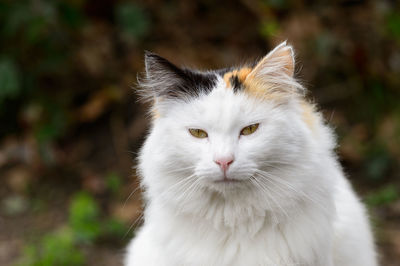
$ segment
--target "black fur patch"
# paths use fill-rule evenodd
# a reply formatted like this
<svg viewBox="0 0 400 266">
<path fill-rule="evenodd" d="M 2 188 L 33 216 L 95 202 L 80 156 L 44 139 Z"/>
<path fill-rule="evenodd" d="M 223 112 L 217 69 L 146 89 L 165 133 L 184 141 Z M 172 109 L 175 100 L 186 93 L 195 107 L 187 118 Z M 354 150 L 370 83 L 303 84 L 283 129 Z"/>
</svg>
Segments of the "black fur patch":
<svg viewBox="0 0 400 266">
<path fill-rule="evenodd" d="M 229 79 L 230 85 L 231 83 L 232 88 L 235 93 L 239 91 L 244 90 L 244 86 L 242 82 L 239 79 L 237 75 L 232 75 Z M 223 78 L 226 73 L 232 72 L 235 70 L 240 70 L 240 68 L 232 67 L 228 67 L 230 68 L 219 69 L 215 71 L 215 72 Z"/>
<path fill-rule="evenodd" d="M 208 73 L 197 71 L 196 72 L 189 69 L 183 69 L 182 71 L 184 75 L 183 74 L 182 78 L 184 81 L 181 85 L 179 89 L 183 92 L 187 92 L 192 93 L 197 96 L 201 94 L 207 94 L 212 91 L 212 89 L 216 86 L 217 78 L 215 74 L 213 73 Z"/>
<path fill-rule="evenodd" d="M 207 72 L 193 71 L 189 69 L 182 69 L 176 66 L 167 60 L 153 53 L 146 52 L 145 56 L 147 81 L 145 85 L 150 88 L 154 96 L 166 96 L 170 98 L 180 98 L 197 97 L 202 94 L 208 94 L 214 87 L 217 81 L 217 77 L 215 73 Z"/>
<path fill-rule="evenodd" d="M 231 76 L 229 81 L 230 81 L 232 88 L 235 93 L 244 89 L 244 87 L 242 83 L 240 81 L 237 75 L 232 75 L 234 76 Z"/>
</svg>

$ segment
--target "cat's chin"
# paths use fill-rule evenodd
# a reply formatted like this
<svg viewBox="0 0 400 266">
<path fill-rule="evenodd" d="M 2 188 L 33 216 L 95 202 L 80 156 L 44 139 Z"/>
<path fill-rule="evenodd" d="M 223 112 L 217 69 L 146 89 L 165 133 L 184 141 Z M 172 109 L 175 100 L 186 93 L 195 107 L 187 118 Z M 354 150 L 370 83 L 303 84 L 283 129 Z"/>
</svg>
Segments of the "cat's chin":
<svg viewBox="0 0 400 266">
<path fill-rule="evenodd" d="M 219 183 L 228 184 L 239 183 L 245 181 L 245 180 L 234 179 L 228 178 L 222 178 L 224 179 L 220 179 L 213 182 L 215 183 Z"/>
<path fill-rule="evenodd" d="M 226 178 L 221 178 L 216 180 L 212 180 L 208 185 L 212 190 L 215 190 L 219 192 L 224 192 L 240 190 L 247 189 L 245 188 L 249 187 L 250 180 L 246 178 L 245 179 L 241 178 L 240 179 L 234 178 L 228 178 L 224 177 Z"/>
</svg>

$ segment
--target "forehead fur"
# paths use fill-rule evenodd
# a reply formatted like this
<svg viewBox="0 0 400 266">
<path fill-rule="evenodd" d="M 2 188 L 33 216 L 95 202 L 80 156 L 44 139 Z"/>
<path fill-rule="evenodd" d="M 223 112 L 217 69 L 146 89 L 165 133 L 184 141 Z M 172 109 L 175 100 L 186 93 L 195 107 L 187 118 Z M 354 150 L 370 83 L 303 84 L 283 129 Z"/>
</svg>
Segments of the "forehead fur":
<svg viewBox="0 0 400 266">
<path fill-rule="evenodd" d="M 241 92 L 260 98 L 267 100 L 278 100 L 292 96 L 297 95 L 299 91 L 302 91 L 302 86 L 292 77 L 285 75 L 280 76 L 276 73 L 270 73 L 274 75 L 261 77 L 254 75 L 254 67 L 245 66 L 245 67 L 236 68 L 224 73 L 220 74 L 224 81 L 226 88 L 231 89 L 236 93 Z"/>
<path fill-rule="evenodd" d="M 235 69 L 227 72 L 222 75 L 224 82 L 225 80 L 226 85 L 228 88 L 232 88 L 235 92 L 244 89 L 243 85 L 245 80 L 248 75 L 252 70 L 252 68 L 248 67 L 243 67 L 241 68 Z"/>
<path fill-rule="evenodd" d="M 145 58 L 146 68 L 146 75 L 144 79 L 139 81 L 142 88 L 141 92 L 145 99 L 152 100 L 154 110 L 160 114 L 163 107 L 167 107 L 178 102 L 189 102 L 195 99 L 208 94 L 217 88 L 217 80 L 221 80 L 224 84 L 225 89 L 230 89 L 236 94 L 244 94 L 264 100 L 269 100 L 277 102 L 283 102 L 287 99 L 301 95 L 303 88 L 294 77 L 294 55 L 292 47 L 283 42 L 255 64 L 241 67 L 209 71 L 201 71 L 179 68 L 167 60 L 155 54 L 147 53 Z"/>
<path fill-rule="evenodd" d="M 208 94 L 187 104 L 170 106 L 169 113 L 169 117 L 172 117 L 185 124 L 195 127 L 203 128 L 210 130 L 218 130 L 227 129 L 226 132 L 230 132 L 233 126 L 239 125 L 244 126 L 251 120 L 261 120 L 270 112 L 266 111 L 275 106 L 255 97 L 250 97 L 245 93 L 236 93 L 231 89 L 226 87 L 225 81 L 219 77 L 216 87 Z"/>
</svg>

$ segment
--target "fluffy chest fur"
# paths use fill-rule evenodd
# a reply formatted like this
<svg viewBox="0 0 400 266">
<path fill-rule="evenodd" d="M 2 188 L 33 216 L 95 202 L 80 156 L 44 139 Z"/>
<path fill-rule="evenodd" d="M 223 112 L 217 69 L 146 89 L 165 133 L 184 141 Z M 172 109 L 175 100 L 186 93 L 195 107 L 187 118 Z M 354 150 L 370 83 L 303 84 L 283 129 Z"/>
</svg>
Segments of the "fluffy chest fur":
<svg viewBox="0 0 400 266">
<path fill-rule="evenodd" d="M 159 262 L 166 263 L 158 265 L 329 265 L 330 258 L 325 255 L 327 253 L 321 251 L 331 250 L 331 243 L 325 239 L 332 237 L 325 232 L 333 232 L 328 217 L 322 217 L 311 210 L 307 213 L 298 214 L 296 218 L 283 224 L 274 224 L 270 217 L 253 215 L 251 219 L 238 224 L 235 228 L 223 226 L 215 227 L 213 221 L 203 220 L 196 216 L 186 215 L 171 217 L 169 211 L 164 208 L 156 210 L 158 217 L 152 217 L 157 220 L 149 230 L 156 232 L 154 241 L 163 251 L 163 257 L 159 257 Z M 143 230 L 143 235 L 147 234 Z"/>
</svg>

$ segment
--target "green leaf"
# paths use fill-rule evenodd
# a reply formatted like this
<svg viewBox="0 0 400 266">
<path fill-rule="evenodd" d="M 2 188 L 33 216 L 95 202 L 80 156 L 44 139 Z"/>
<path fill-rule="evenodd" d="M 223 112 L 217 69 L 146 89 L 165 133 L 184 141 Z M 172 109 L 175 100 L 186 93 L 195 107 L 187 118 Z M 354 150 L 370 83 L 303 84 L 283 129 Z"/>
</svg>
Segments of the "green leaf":
<svg viewBox="0 0 400 266">
<path fill-rule="evenodd" d="M 134 39 L 139 39 L 145 36 L 148 32 L 150 28 L 150 21 L 148 17 L 143 9 L 137 5 L 132 3 L 121 3 L 116 8 L 116 15 L 117 23 L 122 32 L 127 35 L 136 38 Z"/>
<path fill-rule="evenodd" d="M 395 38 L 400 39 L 400 13 L 392 13 L 392 14 L 388 16 L 386 23 L 387 28 L 390 34 L 395 37 Z"/>
<path fill-rule="evenodd" d="M 112 193 L 116 194 L 119 190 L 122 184 L 122 182 L 120 176 L 115 173 L 111 173 L 106 176 L 106 181 L 107 187 Z"/>
<path fill-rule="evenodd" d="M 74 231 L 78 240 L 81 242 L 91 242 L 95 240 L 101 233 L 101 231 L 99 219 L 100 211 L 99 207 L 94 199 L 87 193 L 82 192 L 75 195 L 72 200 L 69 211 L 69 223 Z"/>
<path fill-rule="evenodd" d="M 108 219 L 110 220 L 106 220 L 102 225 L 102 234 L 107 237 L 121 240 L 127 233 L 129 229 L 120 221 L 115 219 Z"/>
<path fill-rule="evenodd" d="M 25 40 L 31 45 L 33 45 L 39 43 L 43 38 L 44 33 L 45 33 L 48 26 L 47 22 L 44 17 L 38 16 L 36 17 L 32 17 L 30 21 L 30 22 L 25 29 Z"/>
<path fill-rule="evenodd" d="M 375 192 L 369 194 L 366 199 L 367 204 L 371 206 L 379 206 L 388 204 L 400 198 L 400 196 L 399 189 L 395 186 L 391 184 L 387 186 L 380 189 Z"/>
<path fill-rule="evenodd" d="M 0 59 L 0 103 L 5 100 L 11 98 L 15 98 L 19 94 L 21 90 L 20 81 L 20 77 L 18 69 L 16 65 L 12 60 L 4 58 L 5 59 Z"/>
<path fill-rule="evenodd" d="M 52 102 L 48 99 L 42 100 L 41 104 L 44 111 L 41 118 L 40 122 L 35 125 L 35 136 L 39 142 L 41 144 L 45 145 L 56 139 L 64 134 L 67 127 L 68 123 L 65 111 L 65 107 L 60 104 L 56 104 L 54 100 Z"/>
<path fill-rule="evenodd" d="M 68 25 L 73 28 L 77 28 L 82 26 L 84 24 L 85 20 L 84 14 L 83 14 L 81 10 L 70 3 L 66 2 L 61 2 L 59 8 L 62 21 L 63 21 Z"/>
<path fill-rule="evenodd" d="M 260 30 L 260 34 L 264 37 L 269 38 L 273 37 L 277 35 L 279 31 L 279 25 L 276 21 L 270 20 L 271 21 L 266 21 L 261 24 Z"/>
<path fill-rule="evenodd" d="M 43 248 L 42 252 L 46 255 L 42 257 L 42 261 L 41 265 L 83 265 L 83 257 L 79 250 L 76 247 L 74 241 L 74 236 L 71 230 L 66 229 L 60 231 L 53 235 L 49 235 L 43 238 Z"/>
<path fill-rule="evenodd" d="M 73 232 L 67 227 L 46 235 L 37 243 L 34 245 L 27 245 L 23 250 L 22 257 L 16 265 L 21 266 L 54 266 L 52 265 L 65 266 L 74 265 L 79 266 L 84 264 L 84 257 L 83 255 L 76 245 Z"/>
</svg>

